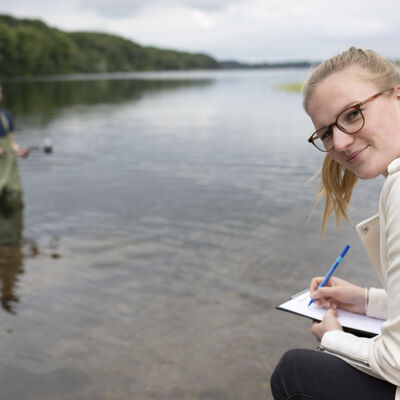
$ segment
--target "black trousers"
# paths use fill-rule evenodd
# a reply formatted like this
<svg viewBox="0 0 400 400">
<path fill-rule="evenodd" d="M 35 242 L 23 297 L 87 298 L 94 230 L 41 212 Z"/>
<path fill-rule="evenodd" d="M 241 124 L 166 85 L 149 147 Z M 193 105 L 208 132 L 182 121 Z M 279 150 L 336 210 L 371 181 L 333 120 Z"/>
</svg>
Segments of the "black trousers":
<svg viewBox="0 0 400 400">
<path fill-rule="evenodd" d="M 396 386 L 384 381 L 370 376 L 354 368 L 339 358 L 332 355 L 317 351 L 302 349 L 295 349 L 287 352 L 282 356 L 271 377 L 271 389 L 275 400 L 331 400 L 335 399 L 344 400 L 394 400 L 395 396 Z"/>
</svg>

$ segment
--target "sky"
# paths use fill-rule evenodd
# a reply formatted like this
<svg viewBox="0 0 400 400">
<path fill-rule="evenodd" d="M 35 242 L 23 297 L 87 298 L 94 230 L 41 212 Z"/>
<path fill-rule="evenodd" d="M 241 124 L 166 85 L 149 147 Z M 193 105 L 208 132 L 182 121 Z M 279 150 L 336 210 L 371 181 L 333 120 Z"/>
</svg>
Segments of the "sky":
<svg viewBox="0 0 400 400">
<path fill-rule="evenodd" d="M 39 19 L 51 26 L 67 31 L 94 31 L 115 34 L 134 41 L 141 45 L 209 54 L 220 61 L 233 60 L 252 63 L 307 60 L 318 61 L 331 56 L 351 46 L 373 49 L 390 58 L 400 59 L 400 0 L 328 0 L 143 0 L 71 0 L 65 1 L 43 0 L 0 0 L 0 13 L 20 18 Z"/>
</svg>

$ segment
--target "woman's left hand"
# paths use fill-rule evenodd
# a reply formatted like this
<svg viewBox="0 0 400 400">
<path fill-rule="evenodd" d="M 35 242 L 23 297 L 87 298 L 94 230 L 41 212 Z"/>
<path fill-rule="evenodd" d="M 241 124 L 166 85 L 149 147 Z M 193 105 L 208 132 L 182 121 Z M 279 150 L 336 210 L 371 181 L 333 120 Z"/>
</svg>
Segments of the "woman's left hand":
<svg viewBox="0 0 400 400">
<path fill-rule="evenodd" d="M 312 332 L 320 342 L 325 333 L 328 331 L 337 330 L 343 330 L 343 329 L 338 320 L 337 317 L 338 314 L 336 310 L 329 309 L 325 314 L 321 322 L 314 321 L 312 325 Z"/>
</svg>

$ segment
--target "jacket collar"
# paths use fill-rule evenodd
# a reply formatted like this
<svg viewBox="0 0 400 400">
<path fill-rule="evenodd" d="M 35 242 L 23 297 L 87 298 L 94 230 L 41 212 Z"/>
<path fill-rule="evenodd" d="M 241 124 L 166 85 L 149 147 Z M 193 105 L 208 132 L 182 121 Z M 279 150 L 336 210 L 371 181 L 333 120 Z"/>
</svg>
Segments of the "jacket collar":
<svg viewBox="0 0 400 400">
<path fill-rule="evenodd" d="M 388 165 L 387 170 L 389 175 L 394 173 L 400 171 L 400 158 L 398 158 L 394 160 Z"/>
</svg>

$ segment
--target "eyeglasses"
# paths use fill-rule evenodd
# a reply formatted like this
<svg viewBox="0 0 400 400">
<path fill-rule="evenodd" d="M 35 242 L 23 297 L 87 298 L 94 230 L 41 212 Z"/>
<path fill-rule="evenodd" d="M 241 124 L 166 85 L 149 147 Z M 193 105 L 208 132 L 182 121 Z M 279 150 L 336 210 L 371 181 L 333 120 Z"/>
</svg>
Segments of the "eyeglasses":
<svg viewBox="0 0 400 400">
<path fill-rule="evenodd" d="M 360 131 L 363 127 L 365 123 L 365 118 L 362 112 L 361 106 L 375 99 L 379 96 L 383 94 L 383 92 L 379 92 L 359 103 L 342 111 L 337 117 L 335 122 L 326 127 L 319 129 L 312 134 L 308 140 L 311 143 L 319 150 L 323 152 L 329 152 L 334 148 L 333 137 L 333 127 L 335 126 L 344 133 L 350 134 L 354 134 Z"/>
</svg>

